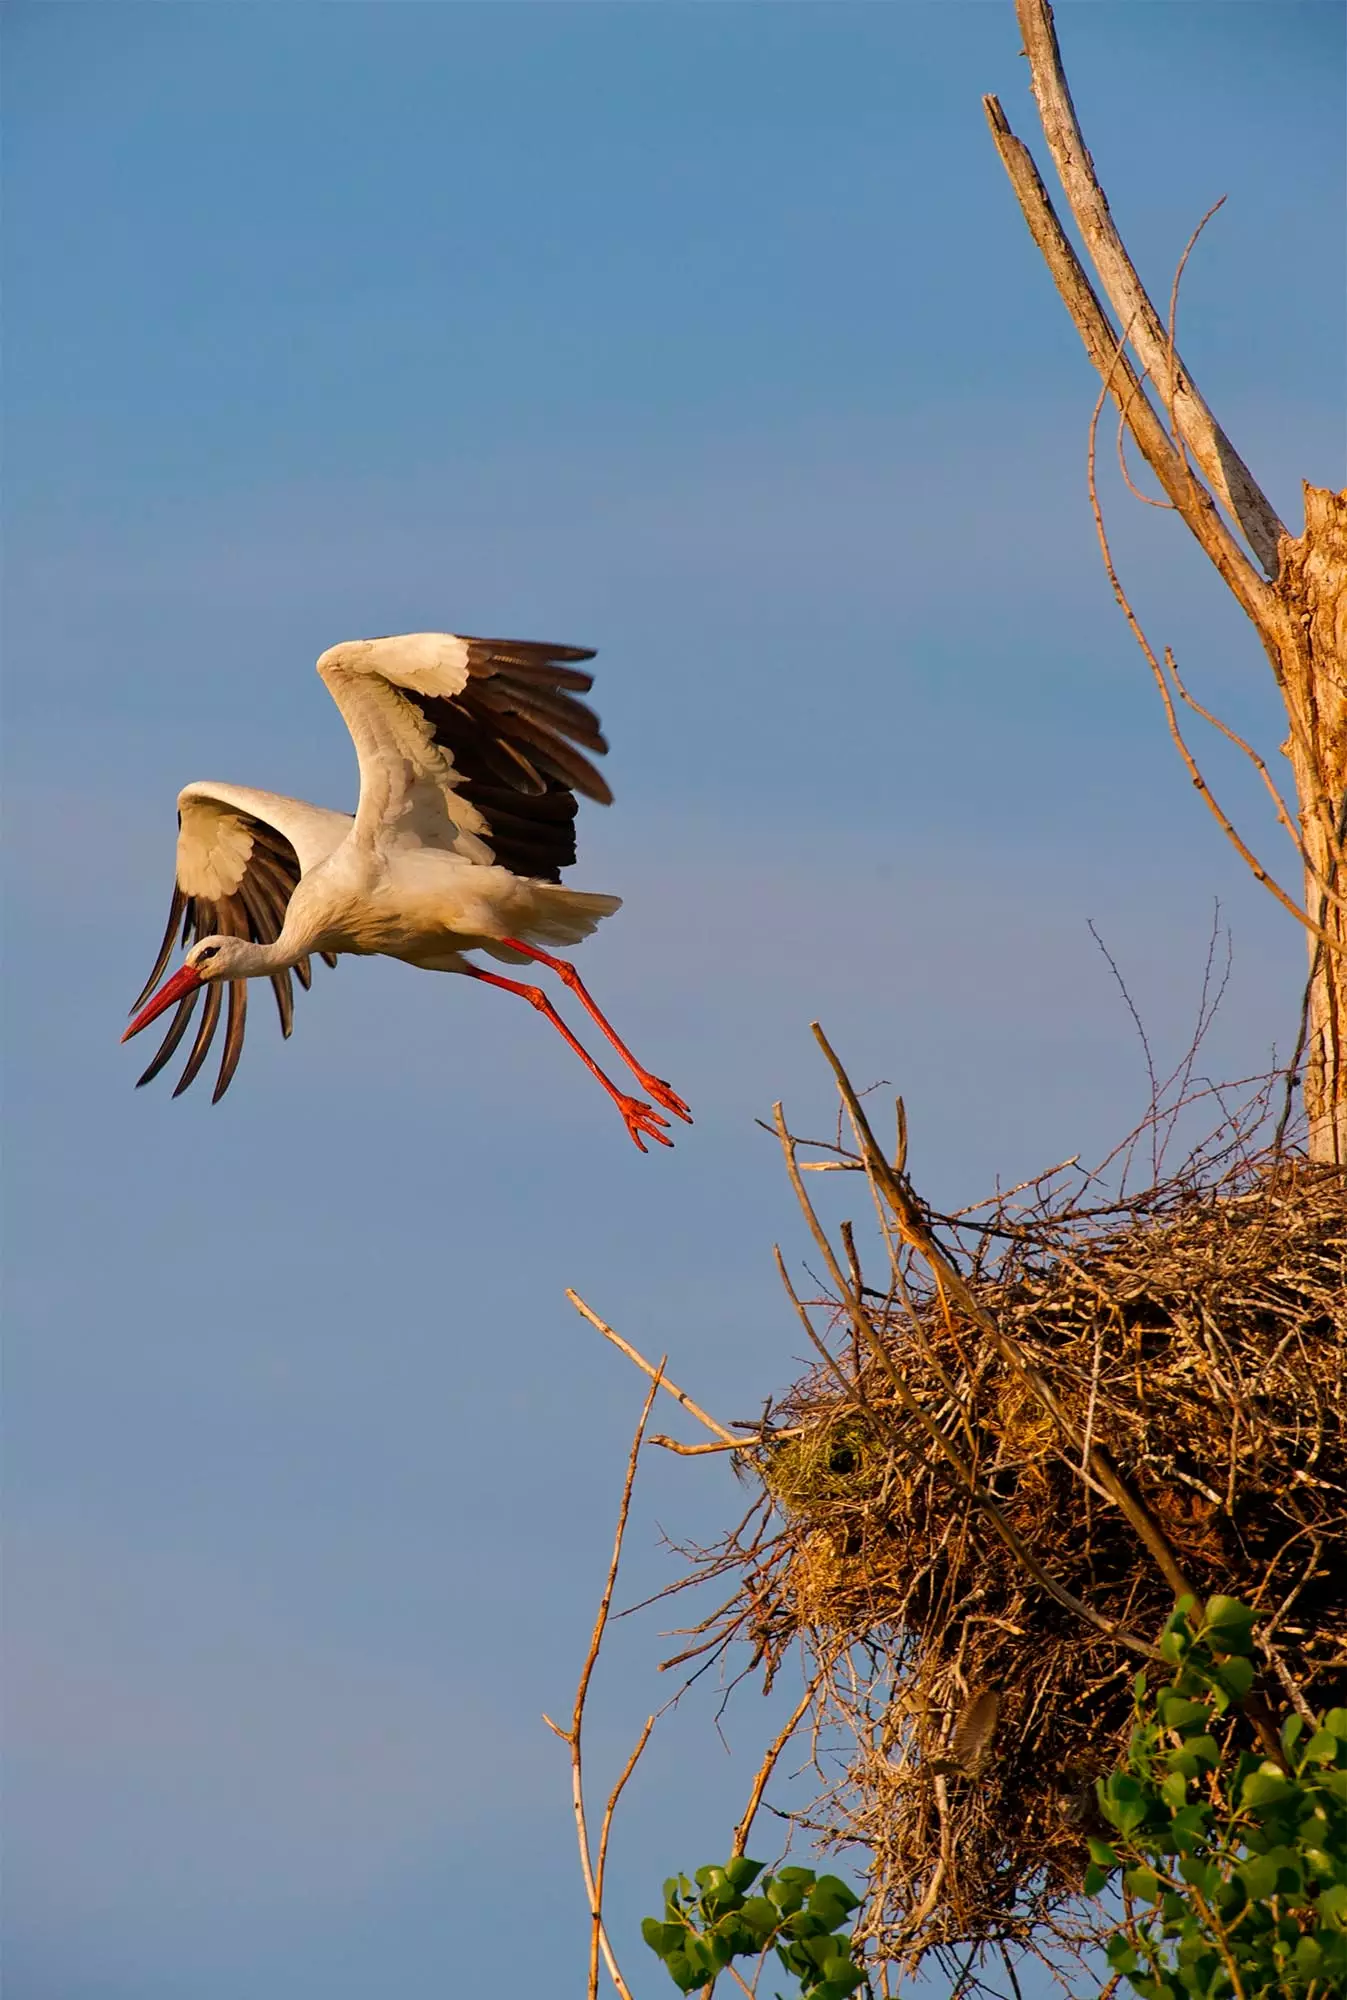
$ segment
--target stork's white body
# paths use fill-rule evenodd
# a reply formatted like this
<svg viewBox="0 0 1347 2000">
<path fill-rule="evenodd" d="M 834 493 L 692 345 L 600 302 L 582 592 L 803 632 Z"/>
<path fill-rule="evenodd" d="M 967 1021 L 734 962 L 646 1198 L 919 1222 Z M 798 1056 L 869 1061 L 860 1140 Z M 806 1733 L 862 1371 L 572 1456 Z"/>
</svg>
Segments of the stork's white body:
<svg viewBox="0 0 1347 2000">
<path fill-rule="evenodd" d="M 311 955 L 385 954 L 426 969 L 472 976 L 523 994 L 550 1017 L 619 1104 L 633 1137 L 663 1138 L 656 1113 L 616 1090 L 561 1022 L 539 989 L 500 979 L 468 963 L 470 951 L 515 964 L 537 959 L 558 971 L 653 1095 L 683 1118 L 687 1109 L 666 1084 L 634 1063 L 569 965 L 551 958 L 546 946 L 577 944 L 621 904 L 618 897 L 562 888 L 558 876 L 574 859 L 575 791 L 607 803 L 608 787 L 577 745 L 600 755 L 607 750 L 595 717 L 573 694 L 587 691 L 592 677 L 572 664 L 592 656 L 583 650 L 431 633 L 345 643 L 322 655 L 317 669 L 350 729 L 359 762 L 361 792 L 354 816 L 260 790 L 213 781 L 190 784 L 180 793 L 176 888 L 165 941 L 142 1002 L 167 966 L 179 921 L 197 937 L 182 968 L 132 1023 L 133 1034 L 177 999 L 179 1012 L 143 1082 L 159 1071 L 185 1032 L 203 985 L 207 1009 L 178 1090 L 194 1080 L 218 1025 L 222 986 L 230 986 L 229 1021 L 216 1098 L 229 1086 L 242 1045 L 248 978 L 270 977 L 288 1035 L 292 1013 L 291 968 L 307 986 Z"/>
<path fill-rule="evenodd" d="M 548 945 L 574 945 L 592 933 L 599 920 L 620 906 L 620 900 L 516 875 L 493 862 L 487 849 L 479 861 L 454 846 L 427 844 L 415 826 L 360 826 L 358 818 L 277 794 L 213 781 L 199 781 L 179 793 L 178 881 L 186 895 L 215 901 L 237 890 L 239 869 L 250 859 L 251 839 L 240 812 L 274 827 L 294 846 L 301 870 L 277 940 L 258 947 L 257 973 L 279 970 L 313 954 L 384 954 L 433 971 L 464 972 L 466 951 L 480 950 L 507 962 L 521 962 L 524 955 L 499 941 L 509 935 Z"/>
</svg>

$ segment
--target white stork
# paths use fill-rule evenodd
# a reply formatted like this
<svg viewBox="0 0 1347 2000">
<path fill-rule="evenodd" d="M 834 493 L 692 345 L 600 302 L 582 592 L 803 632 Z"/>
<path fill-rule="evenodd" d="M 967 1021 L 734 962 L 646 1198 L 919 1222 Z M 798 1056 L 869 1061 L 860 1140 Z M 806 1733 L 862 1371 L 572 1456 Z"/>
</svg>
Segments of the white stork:
<svg viewBox="0 0 1347 2000">
<path fill-rule="evenodd" d="M 612 793 L 582 749 L 601 756 L 607 748 L 593 711 L 576 697 L 592 687 L 587 649 L 420 632 L 340 644 L 323 653 L 316 668 L 349 728 L 358 756 L 361 789 L 355 817 L 279 795 L 228 784 L 196 783 L 180 792 L 175 889 L 163 944 L 124 1041 L 176 1004 L 174 1019 L 140 1085 L 161 1071 L 183 1038 L 204 989 L 204 1012 L 174 1096 L 191 1085 L 207 1057 L 229 988 L 227 1026 L 213 1103 L 228 1089 L 242 1050 L 249 978 L 270 978 L 287 1038 L 293 1020 L 292 968 L 307 990 L 313 953 L 334 966 L 340 953 L 383 954 L 431 970 L 463 974 L 524 997 L 555 1026 L 613 1099 L 640 1151 L 647 1137 L 668 1146 L 667 1119 L 642 1099 L 622 1092 L 583 1049 L 540 988 L 484 971 L 463 956 L 478 950 L 510 965 L 536 961 L 558 973 L 656 1103 L 689 1123 L 689 1110 L 670 1086 L 637 1063 L 589 995 L 575 968 L 543 947 L 576 944 L 619 906 L 619 897 L 561 888 L 560 872 L 575 861 L 576 792 L 608 804 Z M 186 961 L 157 992 L 181 925 Z"/>
</svg>

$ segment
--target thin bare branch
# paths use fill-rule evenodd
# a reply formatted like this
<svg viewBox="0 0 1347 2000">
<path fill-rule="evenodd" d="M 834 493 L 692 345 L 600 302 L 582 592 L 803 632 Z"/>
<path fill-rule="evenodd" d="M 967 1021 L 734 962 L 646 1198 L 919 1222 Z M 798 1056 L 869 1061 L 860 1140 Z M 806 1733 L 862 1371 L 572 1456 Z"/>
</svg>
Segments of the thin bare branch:
<svg viewBox="0 0 1347 2000">
<path fill-rule="evenodd" d="M 731 1445 L 737 1445 L 742 1441 L 705 1412 L 683 1391 L 658 1370 L 628 1342 L 596 1314 L 573 1289 L 567 1288 L 565 1296 L 581 1315 L 653 1380 L 685 1408 L 689 1414 L 720 1439 Z"/>
<path fill-rule="evenodd" d="M 597 2000 L 600 1954 L 621 2000 L 633 2000 L 615 1959 L 602 1915 L 603 1878 L 610 1826 L 615 1805 L 649 1739 L 655 1718 L 649 1719 L 610 1796 L 602 1825 L 596 1866 L 591 1856 L 584 1795 L 582 1741 L 584 1715 L 589 1686 L 605 1633 L 622 1552 L 639 1455 L 650 1413 L 662 1383 L 662 1364 L 654 1373 L 631 1444 L 608 1573 L 577 1687 L 569 1731 L 564 1730 L 545 1714 L 542 1720 L 570 1748 L 573 1808 L 583 1875 L 591 1916 L 588 2000 Z"/>
<path fill-rule="evenodd" d="M 1089 496 L 1104 565 L 1117 602 L 1149 666 L 1161 696 L 1170 733 L 1196 790 L 1253 875 L 1307 931 L 1336 952 L 1341 950 L 1340 942 L 1318 923 L 1275 880 L 1244 841 L 1212 793 L 1188 745 L 1179 724 L 1168 679 L 1139 622 L 1117 574 L 1104 521 L 1095 474 L 1097 427 L 1105 396 L 1112 392 L 1107 379 L 1092 416 L 1087 457 Z"/>
<path fill-rule="evenodd" d="M 802 1722 L 827 1676 L 828 1668 L 825 1664 L 809 1681 L 797 1705 L 769 1748 L 756 1774 L 744 1815 L 735 1830 L 730 1858 L 736 1858 L 743 1855 L 767 1785 L 781 1756 Z"/>
<path fill-rule="evenodd" d="M 618 1802 L 648 1743 L 658 1717 L 652 1714 L 648 1717 L 632 1750 L 608 1797 L 602 1821 L 594 1874 L 594 1908 L 591 1935 L 588 2000 L 596 2000 L 598 1981 L 598 1953 L 601 1947 L 603 1928 L 601 1919 L 611 1827 Z M 616 1978 L 609 1962 L 610 1975 Z"/>
<path fill-rule="evenodd" d="M 682 1456 L 699 1456 L 735 1450 L 756 1450 L 765 1443 L 772 1443 L 802 1435 L 804 1427 L 796 1426 L 763 1433 L 751 1434 L 743 1438 L 696 1445 L 683 1444 L 663 1434 L 651 1434 L 650 1443 Z"/>
<path fill-rule="evenodd" d="M 1347 901 L 1325 877 L 1308 852 L 1288 808 L 1260 754 L 1235 730 L 1203 705 L 1189 690 L 1180 675 L 1172 649 L 1166 646 L 1164 653 L 1165 663 L 1183 702 L 1246 756 L 1258 772 L 1271 799 L 1279 822 L 1287 832 L 1308 875 L 1327 901 L 1342 907 L 1347 906 Z"/>
<path fill-rule="evenodd" d="M 1122 243 L 1078 123 L 1062 64 L 1049 0 L 1016 0 L 1016 11 L 1029 63 L 1031 83 L 1049 151 L 1069 204 L 1118 320 L 1125 323 L 1143 369 L 1159 384 L 1178 433 L 1200 467 L 1215 495 L 1235 520 L 1270 578 L 1278 574 L 1280 540 L 1287 530 L 1201 396 L 1177 352 Z"/>
<path fill-rule="evenodd" d="M 1280 610 L 1274 593 L 1243 553 L 1209 495 L 1176 452 L 1135 368 L 1121 349 L 1130 329 L 1119 339 L 1060 221 L 1029 151 L 1013 133 L 998 100 L 993 95 L 983 99 L 991 133 L 1031 233 L 1094 365 L 1166 494 L 1262 636 L 1273 630 Z"/>
</svg>

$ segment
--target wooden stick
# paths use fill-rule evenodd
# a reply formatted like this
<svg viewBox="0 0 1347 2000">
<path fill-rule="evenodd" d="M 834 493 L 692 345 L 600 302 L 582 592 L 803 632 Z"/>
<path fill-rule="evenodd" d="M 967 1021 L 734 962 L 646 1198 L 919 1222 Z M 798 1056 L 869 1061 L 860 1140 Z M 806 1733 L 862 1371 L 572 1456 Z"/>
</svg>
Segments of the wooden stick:
<svg viewBox="0 0 1347 2000">
<path fill-rule="evenodd" d="M 713 1454 L 734 1450 L 755 1449 L 765 1443 L 771 1443 L 804 1435 L 807 1427 L 795 1426 L 749 1436 L 744 1438 L 696 1445 L 684 1444 L 663 1434 L 652 1434 L 649 1442 L 679 1455 L 690 1456 Z"/>
<path fill-rule="evenodd" d="M 1037 1560 L 1006 1517 L 999 1504 L 964 1463 L 962 1457 L 915 1396 L 843 1276 L 827 1236 L 809 1200 L 794 1157 L 794 1147 L 779 1103 L 774 1109 L 787 1169 L 796 1197 L 860 1339 L 866 1342 L 889 1379 L 900 1403 L 919 1424 L 939 1453 L 947 1460 L 972 1501 L 988 1516 L 993 1526 L 1019 1563 L 1050 1596 L 1109 1638 L 1150 1659 L 1158 1658 L 1154 1645 L 1108 1619 L 1049 1574 Z M 874 1143 L 867 1123 L 862 1128 L 870 1146 Z"/>
<path fill-rule="evenodd" d="M 640 1450 L 649 1416 L 662 1381 L 662 1367 L 654 1371 L 630 1450 L 609 1568 L 586 1656 L 578 1682 L 570 1728 L 566 1731 L 544 1713 L 543 1722 L 570 1748 L 573 1804 L 582 1869 L 592 1919 L 587 2000 L 597 2000 L 600 1953 L 621 2000 L 633 2000 L 617 1964 L 602 1917 L 602 1892 L 609 1831 L 616 1803 L 649 1739 L 655 1718 L 649 1718 L 634 1750 L 611 1793 L 601 1829 L 597 1869 L 591 1858 L 583 1785 L 582 1732 L 585 1707 L 590 1681 L 604 1637 L 619 1566 Z"/>
<path fill-rule="evenodd" d="M 1201 396 L 1176 350 L 1124 247 L 1080 129 L 1064 71 L 1049 0 L 1016 0 L 1016 12 L 1045 139 L 1060 181 L 1104 289 L 1120 321 L 1128 326 L 1130 339 L 1143 368 L 1158 387 L 1180 438 L 1192 453 L 1214 493 L 1240 527 L 1269 577 L 1277 577 L 1280 538 L 1288 532 Z"/>
<path fill-rule="evenodd" d="M 685 1408 L 687 1412 L 728 1445 L 738 1446 L 743 1442 L 704 1411 L 683 1391 L 663 1374 L 662 1367 L 657 1369 L 629 1343 L 595 1313 L 572 1288 L 567 1288 L 565 1295 L 579 1313 L 653 1380 Z"/>
<path fill-rule="evenodd" d="M 1122 586 L 1114 564 L 1095 478 L 1096 425 L 1109 387 L 1107 380 L 1092 415 L 1087 458 L 1088 492 L 1104 566 L 1116 600 L 1150 668 L 1161 697 L 1171 738 L 1177 748 L 1197 792 L 1253 875 L 1301 926 L 1334 951 L 1342 951 L 1341 943 L 1311 917 L 1269 873 L 1238 832 L 1209 787 L 1181 730 L 1168 680 Z M 1183 689 L 1168 648 L 1164 657 L 1182 693 Z"/>
<path fill-rule="evenodd" d="M 828 1672 L 826 1665 L 809 1682 L 798 1704 L 768 1750 L 755 1778 L 744 1815 L 735 1830 L 730 1858 L 738 1858 L 745 1853 L 747 1841 L 768 1783 L 778 1761 L 809 1709 Z"/>
<path fill-rule="evenodd" d="M 1170 500 L 1261 634 L 1269 651 L 1280 608 L 1270 585 L 1258 575 L 1222 519 L 1213 500 L 1176 451 L 1118 337 L 1056 213 L 1030 152 L 1012 132 L 999 101 L 992 95 L 983 100 L 991 133 L 1027 224 L 1099 376 L 1104 379 L 1137 444 Z M 1128 324 L 1123 339 L 1132 335 Z"/>
<path fill-rule="evenodd" d="M 855 1091 L 819 1024 L 813 1023 L 813 1032 L 828 1060 L 866 1156 L 907 1240 L 917 1248 L 938 1282 L 967 1318 L 987 1336 L 1004 1362 L 1018 1374 L 1053 1419 L 1061 1433 L 1122 1512 L 1177 1596 L 1196 1595 L 1163 1529 L 1114 1466 L 1105 1449 L 1095 1442 L 1085 1452 L 1084 1443 L 1052 1386 L 1015 1340 L 1006 1334 L 979 1301 L 931 1236 L 903 1179 L 894 1174 L 877 1145 Z"/>
</svg>

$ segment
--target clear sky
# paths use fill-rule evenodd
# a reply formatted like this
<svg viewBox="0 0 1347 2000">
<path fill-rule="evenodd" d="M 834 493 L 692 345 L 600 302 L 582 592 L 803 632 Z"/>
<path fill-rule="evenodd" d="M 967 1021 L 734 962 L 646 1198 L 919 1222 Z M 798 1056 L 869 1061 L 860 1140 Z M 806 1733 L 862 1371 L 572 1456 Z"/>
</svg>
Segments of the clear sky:
<svg viewBox="0 0 1347 2000">
<path fill-rule="evenodd" d="M 1086 919 L 1106 936 L 1163 1053 L 1187 1039 L 1215 897 L 1234 933 L 1234 977 L 1209 1060 L 1224 1075 L 1260 1068 L 1293 1038 L 1302 943 L 1228 850 L 1184 778 L 1098 564 L 1083 485 L 1092 378 L 1005 186 L 979 108 L 984 90 L 1037 142 L 1011 4 L 114 4 L 6 7 L 7 750 L 10 878 L 7 1125 L 10 1805 L 6 2000 L 327 2000 L 580 1990 L 583 1921 L 562 1752 L 537 1719 L 567 1706 L 600 1582 L 640 1381 L 563 1303 L 570 1283 L 722 1417 L 747 1417 L 799 1371 L 799 1335 L 775 1288 L 771 1242 L 802 1248 L 773 1146 L 754 1124 L 780 1095 L 806 1131 L 831 1117 L 807 1023 L 820 1015 L 862 1081 L 884 1076 L 907 1095 L 916 1176 L 937 1198 L 962 1202 L 1068 1153 L 1101 1154 L 1142 1108 L 1145 1072 Z M 558 1039 L 508 997 L 377 962 L 319 974 L 286 1046 L 261 1006 L 230 1097 L 131 1089 L 143 1057 L 116 1041 L 164 922 L 178 786 L 215 776 L 349 805 L 354 761 L 311 663 L 335 639 L 430 626 L 594 644 L 616 806 L 584 813 L 577 883 L 628 899 L 583 956 L 585 973 L 643 1056 L 692 1101 L 699 1120 L 670 1156 L 642 1159 Z M 1160 291 L 1199 215 L 1226 193 L 1186 280 L 1180 342 L 1206 394 L 1290 524 L 1302 479 L 1342 481 L 1343 13 L 1339 4 L 1102 0 L 1058 10 L 1077 105 L 1125 236 Z M 655 1742 L 619 1837 L 613 1918 L 640 1996 L 673 1990 L 633 1936 L 664 1875 L 726 1849 L 770 1712 L 742 1691 L 718 1741 L 708 1689 Z M 1144 617 L 1206 697 L 1275 750 L 1277 707 L 1254 638 L 1180 528 L 1109 483 L 1119 554 Z M 658 1535 L 711 1535 L 740 1498 L 722 1466 L 667 1460 L 647 1470 L 632 1523 L 630 1597 L 675 1573 Z M 594 1691 L 594 1756 L 600 1782 L 663 1687 L 657 1619 L 624 1625 Z M 1255 781 L 1212 751 L 1210 768 L 1274 854 Z"/>
</svg>

